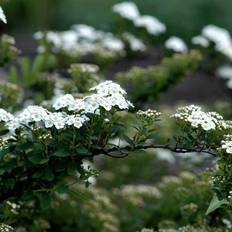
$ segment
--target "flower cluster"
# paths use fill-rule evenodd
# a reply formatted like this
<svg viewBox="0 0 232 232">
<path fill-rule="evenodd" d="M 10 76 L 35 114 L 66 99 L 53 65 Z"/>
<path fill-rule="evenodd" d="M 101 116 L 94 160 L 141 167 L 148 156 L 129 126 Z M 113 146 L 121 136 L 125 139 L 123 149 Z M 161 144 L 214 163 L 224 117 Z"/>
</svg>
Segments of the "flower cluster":
<svg viewBox="0 0 232 232">
<path fill-rule="evenodd" d="M 174 51 L 175 52 L 181 53 L 185 53 L 189 50 L 188 49 L 184 41 L 181 39 L 177 37 L 173 36 L 174 37 L 170 37 L 165 43 L 165 46 L 166 48 Z"/>
<path fill-rule="evenodd" d="M 198 45 L 202 47 L 208 47 L 209 45 L 209 41 L 204 37 L 200 35 L 198 36 L 196 36 L 192 38 L 192 42 L 194 45 Z"/>
<path fill-rule="evenodd" d="M 133 2 L 123 2 L 121 3 L 115 4 L 112 8 L 113 12 L 114 12 L 118 14 L 122 17 L 130 20 L 134 20 L 140 16 L 140 15 L 137 5 Z"/>
<path fill-rule="evenodd" d="M 123 110 L 127 109 L 133 105 L 130 102 L 126 100 L 124 96 L 126 93 L 119 85 L 110 81 L 106 81 L 91 89 L 91 91 L 96 91 L 91 95 L 87 96 L 82 99 L 75 99 L 71 94 L 67 94 L 60 97 L 54 100 L 53 107 L 57 112 L 51 112 L 44 108 L 40 106 L 29 106 L 14 116 L 2 109 L 0 109 L 0 120 L 6 123 L 6 125 L 9 130 L 14 132 L 17 128 L 34 124 L 48 128 L 55 126 L 56 129 L 62 129 L 69 126 L 73 126 L 77 128 L 81 127 L 90 120 L 87 114 L 100 114 L 101 108 L 109 112 L 113 107 Z"/>
<path fill-rule="evenodd" d="M 218 129 L 229 129 L 230 125 L 230 122 L 223 121 L 223 117 L 215 112 L 210 112 L 206 113 L 202 111 L 202 108 L 198 106 L 190 105 L 191 106 L 182 107 L 177 110 L 177 113 L 174 114 L 173 117 L 178 120 L 189 123 L 193 128 L 200 128 L 204 130 L 204 131 L 208 131 Z"/>
<path fill-rule="evenodd" d="M 60 52 L 62 51 L 71 54 L 75 55 L 75 54 L 84 56 L 84 55 L 100 53 L 101 52 L 123 54 L 124 45 L 122 41 L 114 36 L 113 34 L 104 32 L 87 25 L 79 24 L 77 25 L 73 25 L 71 29 L 67 31 L 59 32 L 48 31 L 47 33 L 38 32 L 34 35 L 35 39 L 40 40 L 44 39 L 53 46 L 52 48 L 54 52 Z M 39 48 L 40 53 L 46 50 L 43 44 Z"/>
<path fill-rule="evenodd" d="M 11 226 L 4 224 L 0 224 L 0 232 L 13 232 L 14 230 Z"/>
<path fill-rule="evenodd" d="M 128 2 L 126 1 L 121 3 L 115 4 L 112 8 L 113 12 L 114 12 L 121 16 L 121 17 L 126 19 L 132 21 L 135 26 L 138 27 L 145 28 L 148 33 L 155 36 L 165 32 L 167 27 L 156 18 L 152 16 L 148 15 L 140 15 L 140 13 L 137 7 L 134 2 Z"/>
<path fill-rule="evenodd" d="M 93 64 L 81 63 L 82 64 L 75 64 L 76 67 L 78 65 L 78 67 L 82 72 L 93 73 L 97 73 L 99 71 L 99 67 L 98 66 Z"/>
<path fill-rule="evenodd" d="M 225 153 L 232 154 L 232 135 L 225 135 L 224 137 L 224 141 L 223 139 L 221 143 L 222 144 L 221 148 L 227 152 Z"/>
<path fill-rule="evenodd" d="M 195 44 L 201 45 L 204 47 L 208 47 L 208 46 L 210 42 L 214 43 L 216 51 L 217 51 L 223 54 L 231 60 L 232 58 L 232 40 L 230 34 L 227 30 L 214 25 L 208 25 L 204 27 L 200 36 L 194 37 L 192 41 Z"/>
<path fill-rule="evenodd" d="M 162 113 L 158 112 L 155 110 L 154 110 L 149 109 L 145 111 L 139 110 L 137 113 L 137 115 L 141 118 L 147 121 L 154 121 L 158 120 L 161 114 Z"/>
</svg>

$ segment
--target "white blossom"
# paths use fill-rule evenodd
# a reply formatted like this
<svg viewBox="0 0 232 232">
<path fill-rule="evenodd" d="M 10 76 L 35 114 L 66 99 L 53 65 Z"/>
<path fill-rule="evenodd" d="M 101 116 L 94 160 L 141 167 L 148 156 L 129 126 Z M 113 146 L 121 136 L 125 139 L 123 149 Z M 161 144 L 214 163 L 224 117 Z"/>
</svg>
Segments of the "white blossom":
<svg viewBox="0 0 232 232">
<path fill-rule="evenodd" d="M 127 41 L 129 45 L 131 50 L 134 51 L 144 51 L 146 50 L 146 46 L 143 42 L 143 41 L 137 38 L 133 35 L 127 32 L 123 34 L 123 38 Z"/>
<path fill-rule="evenodd" d="M 206 113 L 202 111 L 201 107 L 192 105 L 184 107 L 182 107 L 178 109 L 176 114 L 172 116 L 178 120 L 188 123 L 194 128 L 200 128 L 204 130 L 204 131 L 208 131 L 217 129 L 222 130 L 231 128 L 231 123 L 224 120 L 222 116 L 215 112 L 210 112 Z"/>
<path fill-rule="evenodd" d="M 230 34 L 227 30 L 214 25 L 209 25 L 205 27 L 204 27 L 202 31 L 202 36 L 203 36 L 207 39 L 215 44 L 215 49 L 219 52 L 220 52 L 226 56 L 230 59 L 232 59 L 232 40 Z"/>
<path fill-rule="evenodd" d="M 196 36 L 192 38 L 192 43 L 195 45 L 199 45 L 203 47 L 208 47 L 209 46 L 209 42 L 205 37 L 198 35 L 200 36 Z"/>
<path fill-rule="evenodd" d="M 121 3 L 115 4 L 112 8 L 113 12 L 117 13 L 118 14 L 122 17 L 130 20 L 134 20 L 140 16 L 140 14 L 138 9 L 135 3 L 126 1 Z"/>
<path fill-rule="evenodd" d="M 154 35 L 158 35 L 165 32 L 166 31 L 166 27 L 165 24 L 161 23 L 158 19 L 152 16 L 148 15 L 144 15 L 140 17 L 139 17 L 134 20 L 134 25 L 138 27 L 144 27 L 147 31 L 149 34 Z"/>
<path fill-rule="evenodd" d="M 232 79 L 232 66 L 226 65 L 224 66 L 222 66 L 217 69 L 217 75 L 224 79 Z"/>
<path fill-rule="evenodd" d="M 170 37 L 165 43 L 165 47 L 176 52 L 182 53 L 186 53 L 188 50 L 188 49 L 184 41 L 180 38 L 173 36 L 174 37 Z"/>
<path fill-rule="evenodd" d="M 0 20 L 6 24 L 7 22 L 7 20 L 4 12 L 1 6 L 0 7 Z"/>
<path fill-rule="evenodd" d="M 221 147 L 222 149 L 226 151 L 226 153 L 231 154 L 232 154 L 232 135 L 225 135 L 224 138 L 225 139 L 221 141 L 222 146 Z"/>
<path fill-rule="evenodd" d="M 11 120 L 13 120 L 14 116 L 3 109 L 0 109 L 0 121 L 7 122 Z"/>
<path fill-rule="evenodd" d="M 66 122 L 67 114 L 66 114 L 63 112 L 53 112 L 55 113 L 51 113 L 46 116 L 43 121 L 44 121 L 45 127 L 46 128 L 50 128 L 54 126 L 55 126 L 56 129 L 61 129 L 65 128 Z"/>
<path fill-rule="evenodd" d="M 55 52 L 65 52 L 72 55 L 85 55 L 93 53 L 93 54 L 101 52 L 113 55 L 119 55 L 119 54 L 123 55 L 124 51 L 124 45 L 122 41 L 111 33 L 104 32 L 96 29 L 90 26 L 82 24 L 72 25 L 72 29 L 65 31 L 61 32 L 57 32 L 49 31 L 45 33 L 39 32 L 35 33 L 34 38 L 38 40 L 45 38 L 45 40 L 53 45 L 52 49 Z M 46 50 L 42 44 L 39 48 L 40 52 L 44 52 Z"/>
<path fill-rule="evenodd" d="M 81 128 L 86 121 L 89 121 L 89 118 L 84 115 L 68 115 L 66 118 L 66 124 L 70 126 L 72 125 L 77 128 Z"/>
<path fill-rule="evenodd" d="M 96 114 L 100 116 L 101 110 L 110 111 L 114 107 L 124 110 L 133 106 L 130 102 L 126 100 L 124 96 L 127 93 L 119 85 L 110 81 L 101 83 L 90 90 L 95 92 L 88 96 L 86 96 L 82 99 L 78 99 L 74 98 L 71 94 L 66 94 L 55 99 L 53 104 L 53 108 L 58 112 L 51 112 L 44 108 L 43 107 L 34 105 L 28 106 L 20 112 L 16 113 L 15 116 L 9 113 L 2 109 L 0 109 L 0 120 L 5 122 L 7 128 L 13 133 L 14 133 L 17 128 L 22 127 L 28 127 L 32 126 L 33 128 L 40 127 L 50 128 L 54 127 L 59 130 L 71 126 L 78 128 L 82 127 L 85 123 L 89 121 L 89 114 Z"/>
</svg>

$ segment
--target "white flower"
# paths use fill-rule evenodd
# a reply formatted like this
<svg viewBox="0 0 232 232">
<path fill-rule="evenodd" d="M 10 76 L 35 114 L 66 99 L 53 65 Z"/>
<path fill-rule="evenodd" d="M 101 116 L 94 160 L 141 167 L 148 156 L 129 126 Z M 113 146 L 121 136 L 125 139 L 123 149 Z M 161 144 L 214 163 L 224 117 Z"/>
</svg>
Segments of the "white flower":
<svg viewBox="0 0 232 232">
<path fill-rule="evenodd" d="M 215 112 L 210 112 L 206 113 L 202 111 L 201 107 L 190 105 L 191 106 L 182 107 L 178 109 L 176 114 L 172 116 L 178 120 L 189 123 L 192 127 L 196 128 L 200 128 L 206 131 L 208 131 L 218 129 L 220 130 L 227 129 L 231 128 L 231 124 L 228 122 L 223 120 L 223 117 Z"/>
<path fill-rule="evenodd" d="M 205 37 L 201 36 L 196 36 L 192 38 L 192 43 L 195 45 L 199 45 L 203 47 L 208 47 L 209 46 L 209 42 Z"/>
<path fill-rule="evenodd" d="M 92 53 L 94 54 L 99 52 L 112 55 L 124 55 L 124 46 L 123 42 L 112 34 L 97 30 L 87 25 L 80 24 L 78 25 L 74 25 L 71 30 L 61 32 L 57 32 L 49 31 L 45 33 L 38 32 L 34 34 L 34 38 L 38 40 L 45 38 L 45 40 L 53 45 L 52 48 L 54 52 L 64 52 L 68 54 L 75 55 L 87 55 Z M 46 51 L 46 49 L 42 44 L 39 48 L 40 52 Z"/>
<path fill-rule="evenodd" d="M 188 50 L 188 49 L 184 41 L 181 39 L 177 37 L 173 36 L 174 37 L 170 37 L 165 43 L 165 47 L 176 52 L 182 53 L 186 53 Z"/>
<path fill-rule="evenodd" d="M 215 49 L 219 52 L 220 52 L 226 56 L 230 59 L 232 59 L 232 42 L 230 34 L 226 29 L 221 28 L 214 25 L 209 25 L 205 27 L 204 27 L 202 31 L 202 36 L 203 36 L 207 39 L 215 44 Z"/>
<path fill-rule="evenodd" d="M 73 25 L 72 28 L 77 34 L 80 37 L 87 39 L 92 40 L 96 38 L 96 32 L 94 28 L 90 26 L 82 24 L 76 24 L 78 25 Z"/>
<path fill-rule="evenodd" d="M 99 84 L 95 87 L 91 88 L 90 91 L 95 91 L 95 89 L 97 93 L 103 96 L 118 94 L 122 94 L 122 95 L 126 94 L 126 91 L 123 89 L 122 89 L 120 85 L 111 81 L 106 81 L 104 82 L 103 82 Z"/>
<path fill-rule="evenodd" d="M 78 36 L 76 32 L 71 30 L 68 31 L 65 31 L 61 33 L 62 47 L 62 49 L 67 50 L 68 50 L 72 51 L 73 47 L 74 49 L 77 43 Z"/>
<path fill-rule="evenodd" d="M 71 104 L 72 105 L 73 105 L 75 101 L 74 97 L 70 94 L 66 94 L 62 96 L 57 98 L 57 100 L 56 98 L 53 104 L 53 108 L 57 110 L 67 107 Z"/>
<path fill-rule="evenodd" d="M 54 112 L 56 113 L 51 113 L 46 116 L 43 121 L 44 121 L 45 127 L 45 128 L 49 128 L 53 126 L 55 126 L 56 129 L 61 129 L 65 128 L 66 122 L 66 120 L 67 114 L 66 114 L 63 112 Z"/>
<path fill-rule="evenodd" d="M 18 119 L 21 124 L 27 124 L 31 122 L 37 122 L 41 121 L 48 115 L 48 111 L 42 107 L 40 106 L 35 106 L 31 105 L 33 106 L 29 106 L 26 108 L 20 113 L 17 116 Z"/>
<path fill-rule="evenodd" d="M 12 120 L 7 122 L 6 125 L 6 126 L 10 132 L 14 133 L 16 129 L 20 127 L 21 126 L 22 126 L 17 118 L 15 118 Z"/>
<path fill-rule="evenodd" d="M 99 66 L 92 64 L 82 63 L 78 65 L 80 66 L 79 67 L 82 72 L 95 73 L 97 73 L 99 70 Z"/>
<path fill-rule="evenodd" d="M 3 10 L 1 6 L 0 7 L 0 20 L 6 24 L 7 22 L 7 20 Z"/>
<path fill-rule="evenodd" d="M 14 116 L 3 109 L 0 109 L 0 121 L 7 122 L 11 120 L 13 120 Z"/>
<path fill-rule="evenodd" d="M 66 124 L 70 126 L 72 125 L 77 128 L 78 128 L 82 127 L 85 122 L 90 120 L 89 119 L 89 118 L 84 115 L 70 115 L 66 117 Z"/>
<path fill-rule="evenodd" d="M 120 51 L 124 49 L 124 45 L 122 41 L 116 38 L 111 35 L 109 35 L 102 39 L 102 44 L 105 48 L 110 50 L 113 51 Z"/>
<path fill-rule="evenodd" d="M 219 67 L 217 70 L 217 75 L 222 78 L 227 80 L 227 83 L 226 84 L 229 89 L 232 89 L 232 66 L 226 65 L 225 66 Z"/>
<path fill-rule="evenodd" d="M 57 98 L 54 102 L 53 107 L 61 112 L 50 112 L 46 109 L 40 106 L 33 105 L 27 107 L 18 113 L 14 116 L 2 109 L 0 109 L 0 120 L 6 123 L 7 128 L 12 132 L 15 132 L 16 129 L 20 127 L 27 127 L 32 125 L 34 128 L 43 126 L 46 128 L 50 128 L 54 126 L 57 130 L 72 126 L 78 128 L 82 127 L 86 122 L 90 120 L 85 114 L 95 114 L 99 115 L 103 111 L 110 111 L 113 107 L 117 107 L 122 110 L 127 109 L 133 105 L 130 102 L 126 100 L 124 96 L 126 93 L 119 85 L 110 81 L 106 81 L 91 89 L 97 93 L 95 93 L 85 97 L 82 99 L 75 99 L 71 94 L 67 94 Z M 65 111 L 61 111 L 64 109 L 65 107 Z M 71 116 L 69 113 L 71 110 Z"/>
<path fill-rule="evenodd" d="M 117 13 L 118 14 L 122 17 L 130 20 L 134 20 L 140 16 L 140 14 L 138 9 L 135 3 L 131 2 L 128 2 L 126 1 L 121 3 L 115 4 L 112 8 L 113 12 Z"/>
<path fill-rule="evenodd" d="M 166 31 L 166 27 L 165 24 L 161 23 L 158 19 L 152 16 L 148 15 L 143 15 L 143 16 L 136 18 L 134 21 L 135 26 L 140 27 L 144 27 L 147 31 L 149 33 L 153 35 L 158 35 L 165 32 Z"/>
<path fill-rule="evenodd" d="M 217 69 L 217 73 L 221 78 L 226 79 L 232 79 L 232 66 L 226 65 L 224 66 L 222 66 Z"/>
<path fill-rule="evenodd" d="M 133 35 L 129 33 L 124 33 L 123 36 L 125 38 L 129 45 L 131 50 L 134 51 L 144 51 L 146 50 L 146 46 L 143 42 L 143 41 L 137 38 Z"/>
<path fill-rule="evenodd" d="M 96 100 L 96 99 L 98 96 L 99 95 L 94 96 L 96 95 L 90 95 L 92 96 L 88 96 L 84 98 L 84 102 L 85 106 L 84 112 L 87 113 L 95 114 L 99 114 L 99 104 Z"/>
<path fill-rule="evenodd" d="M 221 141 L 221 148 L 227 152 L 225 153 L 232 154 L 232 136 L 230 135 L 225 135 L 224 138 L 225 139 Z"/>
</svg>

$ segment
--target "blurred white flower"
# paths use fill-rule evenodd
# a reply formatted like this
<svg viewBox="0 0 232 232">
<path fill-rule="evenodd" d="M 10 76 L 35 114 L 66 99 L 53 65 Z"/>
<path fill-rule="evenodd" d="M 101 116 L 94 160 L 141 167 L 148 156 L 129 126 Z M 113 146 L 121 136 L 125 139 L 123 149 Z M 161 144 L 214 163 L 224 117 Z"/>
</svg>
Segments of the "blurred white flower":
<svg viewBox="0 0 232 232">
<path fill-rule="evenodd" d="M 127 32 L 123 34 L 123 38 L 127 41 L 129 45 L 131 50 L 136 52 L 137 51 L 144 51 L 146 50 L 146 46 L 143 42 L 143 41 L 137 38 L 133 35 Z"/>
<path fill-rule="evenodd" d="M 137 17 L 134 21 L 135 26 L 140 27 L 144 27 L 147 31 L 149 34 L 154 35 L 158 35 L 165 32 L 166 31 L 166 27 L 165 24 L 161 23 L 158 19 L 152 16 L 148 15 L 144 15 L 140 17 Z"/>
<path fill-rule="evenodd" d="M 196 36 L 192 38 L 192 43 L 195 45 L 199 45 L 203 47 L 208 47 L 209 46 L 209 42 L 205 37 L 198 35 L 200 36 Z"/>
<path fill-rule="evenodd" d="M 140 14 L 138 9 L 135 3 L 131 2 L 128 2 L 126 1 L 121 3 L 115 4 L 112 8 L 113 12 L 117 13 L 118 14 L 122 17 L 130 20 L 134 20 L 140 16 Z"/>
<path fill-rule="evenodd" d="M 7 20 L 4 12 L 1 6 L 0 7 L 0 20 L 6 24 L 7 22 Z"/>
<path fill-rule="evenodd" d="M 222 66 L 217 69 L 217 75 L 222 78 L 225 79 L 232 79 L 232 66 L 226 65 Z"/>
<path fill-rule="evenodd" d="M 184 41 L 180 38 L 173 36 L 174 37 L 170 37 L 165 43 L 165 47 L 168 49 L 172 50 L 176 52 L 182 53 L 186 53 L 188 50 L 188 49 Z"/>
<path fill-rule="evenodd" d="M 226 65 L 224 66 L 222 66 L 217 69 L 217 72 L 216 72 L 219 77 L 227 80 L 227 83 L 226 84 L 229 89 L 232 89 L 232 66 Z"/>
<path fill-rule="evenodd" d="M 202 31 L 202 36 L 203 36 L 215 44 L 215 49 L 219 52 L 220 52 L 226 56 L 230 59 L 232 59 L 232 40 L 230 34 L 226 29 L 213 25 L 209 25 L 205 27 L 204 27 Z"/>
</svg>

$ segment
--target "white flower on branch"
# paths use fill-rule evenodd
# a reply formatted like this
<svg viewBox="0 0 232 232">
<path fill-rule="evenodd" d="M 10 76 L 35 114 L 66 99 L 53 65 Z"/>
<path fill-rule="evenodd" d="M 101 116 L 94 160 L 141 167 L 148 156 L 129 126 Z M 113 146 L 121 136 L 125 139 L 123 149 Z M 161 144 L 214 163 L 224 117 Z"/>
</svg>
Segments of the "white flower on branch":
<svg viewBox="0 0 232 232">
<path fill-rule="evenodd" d="M 57 129 L 63 129 L 67 127 L 72 126 L 78 128 L 82 127 L 85 123 L 89 121 L 89 117 L 85 114 L 95 114 L 100 115 L 101 109 L 106 111 L 110 111 L 114 106 L 115 109 L 126 110 L 133 105 L 123 96 L 127 93 L 119 85 L 111 81 L 107 81 L 102 83 L 91 89 L 94 93 L 81 99 L 75 99 L 71 94 L 67 94 L 56 98 L 53 104 L 53 108 L 58 112 L 51 112 L 44 108 L 40 106 L 34 106 L 36 105 L 29 106 L 14 116 L 2 109 L 0 109 L 0 120 L 6 123 L 6 127 L 13 133 L 17 128 L 26 126 L 29 127 L 32 125 L 44 126 L 46 128 L 50 128 L 54 126 Z"/>
<path fill-rule="evenodd" d="M 192 105 L 189 106 L 183 107 L 182 107 L 178 109 L 176 114 L 173 115 L 173 117 L 180 121 L 188 123 L 194 128 L 200 128 L 204 130 L 205 131 L 216 130 L 214 129 L 224 130 L 232 128 L 231 122 L 229 121 L 225 121 L 222 116 L 215 112 L 210 112 L 206 113 L 202 111 L 201 107 Z"/>
</svg>

